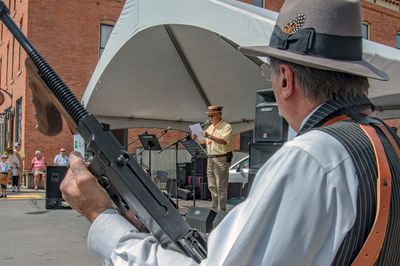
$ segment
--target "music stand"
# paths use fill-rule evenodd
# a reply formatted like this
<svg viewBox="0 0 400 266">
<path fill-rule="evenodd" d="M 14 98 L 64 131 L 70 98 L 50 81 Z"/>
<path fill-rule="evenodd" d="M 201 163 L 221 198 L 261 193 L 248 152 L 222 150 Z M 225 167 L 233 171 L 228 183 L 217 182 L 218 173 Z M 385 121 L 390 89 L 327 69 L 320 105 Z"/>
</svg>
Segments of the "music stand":
<svg viewBox="0 0 400 266">
<path fill-rule="evenodd" d="M 139 136 L 140 141 L 144 150 L 148 150 L 149 152 L 149 174 L 151 178 L 151 151 L 154 150 L 161 150 L 161 147 L 159 142 L 156 136 L 152 134 L 148 134 L 146 131 L 144 134 L 140 135 Z"/>
<path fill-rule="evenodd" d="M 193 196 L 193 206 L 195 206 L 196 192 L 197 174 L 196 159 L 204 159 L 208 158 L 207 154 L 203 148 L 197 141 L 193 140 L 189 140 L 181 142 L 188 152 L 191 154 L 192 158 L 193 172 L 192 176 Z"/>
</svg>

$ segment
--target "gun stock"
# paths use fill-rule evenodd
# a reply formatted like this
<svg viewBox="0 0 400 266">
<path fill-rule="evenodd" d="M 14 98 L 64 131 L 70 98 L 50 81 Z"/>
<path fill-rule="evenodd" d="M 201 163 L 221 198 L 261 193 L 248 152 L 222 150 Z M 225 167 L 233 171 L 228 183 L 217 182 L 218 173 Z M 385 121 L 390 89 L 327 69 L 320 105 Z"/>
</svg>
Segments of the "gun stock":
<svg viewBox="0 0 400 266">
<path fill-rule="evenodd" d="M 54 135 L 61 131 L 60 127 L 61 113 L 66 120 L 72 131 L 78 130 L 87 145 L 87 151 L 94 157 L 88 168 L 107 191 L 111 198 L 120 210 L 121 214 L 125 212 L 125 204 L 136 213 L 147 228 L 155 237 L 163 247 L 177 251 L 190 257 L 199 262 L 206 257 L 206 241 L 200 236 L 198 232 L 190 228 L 170 202 L 155 185 L 132 156 L 128 153 L 110 132 L 104 131 L 100 122 L 83 107 L 69 88 L 30 43 L 10 17 L 8 8 L 0 0 L 0 18 L 29 56 L 31 62 L 27 61 L 27 67 L 31 75 L 33 99 L 39 121 L 39 130 L 50 135 Z M 49 123 L 49 119 L 54 119 L 58 121 Z M 61 112 L 52 114 L 55 110 L 59 110 Z M 52 126 L 56 127 L 50 130 Z"/>
</svg>

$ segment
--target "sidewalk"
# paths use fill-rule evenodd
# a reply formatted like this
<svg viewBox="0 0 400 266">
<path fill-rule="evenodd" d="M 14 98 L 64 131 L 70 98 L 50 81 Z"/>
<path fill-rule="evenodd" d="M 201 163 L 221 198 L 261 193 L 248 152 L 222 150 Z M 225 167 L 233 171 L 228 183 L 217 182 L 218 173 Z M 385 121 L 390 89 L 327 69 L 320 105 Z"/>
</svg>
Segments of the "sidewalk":
<svg viewBox="0 0 400 266">
<path fill-rule="evenodd" d="M 42 200 L 46 199 L 46 191 L 43 189 L 36 190 L 27 188 L 22 188 L 20 192 L 12 192 L 10 185 L 7 189 L 7 198 L 0 198 L 0 200 L 14 200 L 27 199 Z M 178 199 L 179 213 L 184 216 L 189 210 L 189 208 L 194 206 L 204 208 L 211 208 L 212 205 L 211 200 L 201 200 L 197 198 L 195 202 L 192 200 L 188 200 Z M 238 199 L 232 198 L 234 199 L 228 199 L 227 209 L 229 213 L 229 211 L 238 204 L 245 199 Z M 176 205 L 176 198 L 171 198 L 172 202 Z"/>
<path fill-rule="evenodd" d="M 0 198 L 0 200 L 7 200 L 26 199 L 45 199 L 45 190 L 41 189 L 38 190 L 23 188 L 22 187 L 20 192 L 13 192 L 11 186 L 8 186 L 7 191 L 7 198 Z"/>
</svg>

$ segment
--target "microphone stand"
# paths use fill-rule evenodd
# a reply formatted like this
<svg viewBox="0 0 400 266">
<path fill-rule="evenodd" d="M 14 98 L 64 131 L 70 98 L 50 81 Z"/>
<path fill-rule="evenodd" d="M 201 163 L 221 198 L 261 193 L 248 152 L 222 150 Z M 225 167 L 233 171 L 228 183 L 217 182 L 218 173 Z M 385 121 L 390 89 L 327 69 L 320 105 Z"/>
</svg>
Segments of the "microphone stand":
<svg viewBox="0 0 400 266">
<path fill-rule="evenodd" d="M 176 206 L 179 210 L 178 189 L 178 173 L 179 169 L 178 164 L 178 146 L 180 142 L 190 137 L 190 133 L 186 132 L 186 136 L 183 137 L 179 139 L 173 143 L 159 151 L 157 154 L 159 154 L 164 151 L 168 149 L 173 146 L 175 146 L 175 152 L 176 170 L 176 185 L 175 189 L 176 201 Z M 170 190 L 168 193 L 170 194 Z"/>
</svg>

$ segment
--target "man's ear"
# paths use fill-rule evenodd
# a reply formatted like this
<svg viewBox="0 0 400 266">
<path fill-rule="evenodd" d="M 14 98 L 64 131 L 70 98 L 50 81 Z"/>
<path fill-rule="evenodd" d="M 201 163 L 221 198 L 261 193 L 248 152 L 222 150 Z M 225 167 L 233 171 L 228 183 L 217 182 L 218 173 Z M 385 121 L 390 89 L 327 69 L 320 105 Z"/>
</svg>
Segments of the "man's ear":
<svg viewBox="0 0 400 266">
<path fill-rule="evenodd" d="M 281 89 L 280 92 L 280 96 L 282 99 L 286 99 L 291 96 L 294 92 L 295 80 L 294 74 L 291 68 L 286 64 L 281 64 L 280 67 L 280 73 L 278 82 Z"/>
</svg>

